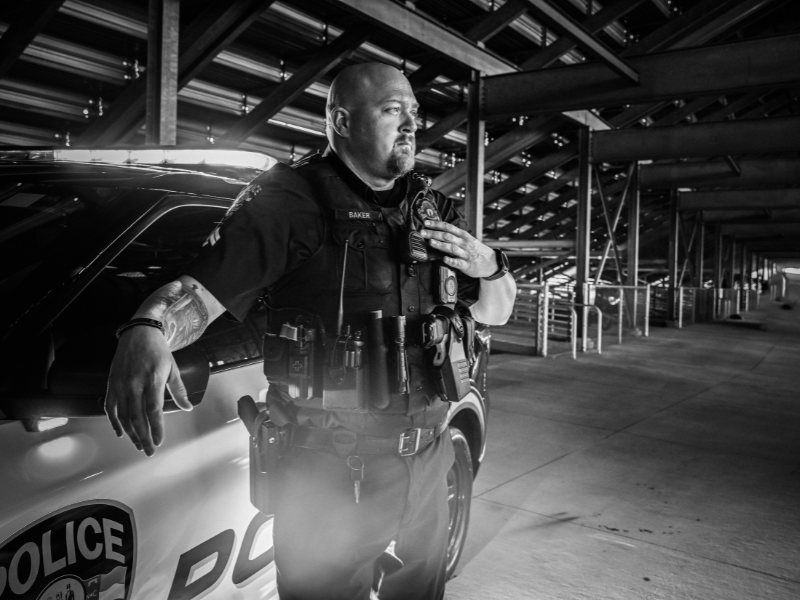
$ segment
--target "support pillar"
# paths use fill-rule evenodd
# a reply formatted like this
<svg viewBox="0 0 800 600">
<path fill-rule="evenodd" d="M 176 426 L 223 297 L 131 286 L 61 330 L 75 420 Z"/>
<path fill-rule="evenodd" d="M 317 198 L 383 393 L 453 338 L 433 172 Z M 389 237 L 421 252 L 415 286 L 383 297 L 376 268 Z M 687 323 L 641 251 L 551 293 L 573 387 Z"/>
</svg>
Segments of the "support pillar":
<svg viewBox="0 0 800 600">
<path fill-rule="evenodd" d="M 722 288 L 723 270 L 723 262 L 724 258 L 723 249 L 723 238 L 721 232 L 721 226 L 717 225 L 715 229 L 714 267 L 713 280 L 713 287 L 717 289 Z"/>
<path fill-rule="evenodd" d="M 678 277 L 679 245 L 679 218 L 677 207 L 677 190 L 670 190 L 669 221 L 668 268 L 667 303 L 667 322 L 677 320 L 677 299 Z"/>
<path fill-rule="evenodd" d="M 699 288 L 704 287 L 704 258 L 705 236 L 705 227 L 703 213 L 702 211 L 698 211 L 696 216 L 697 232 L 695 241 L 696 249 L 696 257 L 695 261 L 696 269 L 696 275 L 695 286 Z"/>
<path fill-rule="evenodd" d="M 179 48 L 179 0 L 149 0 L 147 82 L 146 105 L 146 144 L 151 145 L 176 145 L 177 141 L 178 56 Z"/>
<path fill-rule="evenodd" d="M 485 135 L 485 121 L 480 118 L 480 101 L 483 83 L 479 71 L 473 70 L 469 86 L 468 107 L 467 138 L 467 173 L 465 215 L 469 228 L 477 240 L 482 240 L 483 226 Z"/>
<path fill-rule="evenodd" d="M 736 253 L 736 243 L 735 238 L 729 238 L 729 252 L 727 269 L 728 275 L 726 288 L 735 289 L 736 259 L 735 261 Z"/>
<path fill-rule="evenodd" d="M 590 152 L 591 132 L 588 127 L 580 127 L 578 142 L 579 149 L 577 209 L 575 297 L 577 304 L 587 304 L 591 298 L 588 297 L 591 239 L 591 179 L 592 169 Z M 585 335 L 588 317 L 588 309 L 582 308 L 577 311 L 579 318 L 577 333 L 585 340 Z"/>
<path fill-rule="evenodd" d="M 635 162 L 631 174 L 631 180 L 629 184 L 628 217 L 627 260 L 627 279 L 626 284 L 630 286 L 638 286 L 639 256 L 640 212 L 639 166 L 639 162 Z"/>
<path fill-rule="evenodd" d="M 588 127 L 581 127 L 579 131 L 579 159 L 578 194 L 576 244 L 576 299 L 578 303 L 586 303 L 586 286 L 589 281 L 589 268 L 591 240 L 591 165 L 590 151 L 591 133 Z"/>
</svg>

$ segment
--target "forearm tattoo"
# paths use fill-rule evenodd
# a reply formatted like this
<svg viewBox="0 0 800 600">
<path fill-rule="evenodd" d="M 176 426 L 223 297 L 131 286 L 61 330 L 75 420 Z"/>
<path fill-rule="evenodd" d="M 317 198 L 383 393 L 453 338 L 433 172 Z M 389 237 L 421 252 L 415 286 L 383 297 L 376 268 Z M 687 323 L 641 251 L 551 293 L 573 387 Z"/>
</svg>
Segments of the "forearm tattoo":
<svg viewBox="0 0 800 600">
<path fill-rule="evenodd" d="M 188 285 L 181 282 L 176 282 L 161 289 L 161 294 L 153 298 L 158 304 L 154 311 L 159 313 L 165 328 L 165 334 L 169 348 L 174 351 L 192 344 L 202 335 L 208 324 L 208 312 L 204 303 L 197 293 L 198 286 L 194 284 Z"/>
</svg>

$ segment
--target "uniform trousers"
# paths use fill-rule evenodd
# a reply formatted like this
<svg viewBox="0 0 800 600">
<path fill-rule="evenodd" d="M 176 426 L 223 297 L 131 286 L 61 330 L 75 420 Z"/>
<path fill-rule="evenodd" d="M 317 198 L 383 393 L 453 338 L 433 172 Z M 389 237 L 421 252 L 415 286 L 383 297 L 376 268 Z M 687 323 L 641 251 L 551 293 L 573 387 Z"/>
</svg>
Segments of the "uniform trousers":
<svg viewBox="0 0 800 600">
<path fill-rule="evenodd" d="M 394 454 L 365 455 L 360 457 L 365 462 L 359 502 L 355 501 L 354 485 L 345 455 L 293 447 L 284 474 L 274 519 L 273 535 L 278 589 L 280 600 L 369 600 L 371 589 L 377 588 L 376 564 L 392 541 L 402 568 L 390 570 L 383 576 L 378 593 L 379 600 L 441 600 L 444 595 L 449 516 L 447 474 L 454 460 L 451 438 L 447 429 L 440 437 L 411 457 L 404 457 Z"/>
</svg>

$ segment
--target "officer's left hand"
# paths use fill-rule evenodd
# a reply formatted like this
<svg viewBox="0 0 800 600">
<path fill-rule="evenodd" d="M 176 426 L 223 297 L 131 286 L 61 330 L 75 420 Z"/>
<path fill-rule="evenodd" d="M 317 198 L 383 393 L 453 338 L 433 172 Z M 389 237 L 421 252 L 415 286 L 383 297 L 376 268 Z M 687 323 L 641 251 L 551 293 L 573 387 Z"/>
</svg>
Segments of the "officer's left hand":
<svg viewBox="0 0 800 600">
<path fill-rule="evenodd" d="M 497 272 L 499 268 L 495 252 L 466 231 L 443 221 L 429 221 L 425 220 L 425 227 L 420 233 L 429 240 L 431 247 L 445 254 L 444 261 L 449 267 L 459 270 L 467 276 L 478 278 L 490 276 Z"/>
</svg>

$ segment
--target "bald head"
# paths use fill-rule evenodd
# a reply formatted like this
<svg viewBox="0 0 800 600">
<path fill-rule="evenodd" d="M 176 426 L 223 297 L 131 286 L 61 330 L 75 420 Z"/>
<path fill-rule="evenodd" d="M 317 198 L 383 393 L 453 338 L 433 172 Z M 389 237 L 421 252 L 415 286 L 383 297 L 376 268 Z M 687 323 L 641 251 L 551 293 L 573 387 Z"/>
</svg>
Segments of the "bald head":
<svg viewBox="0 0 800 600">
<path fill-rule="evenodd" d="M 379 91 L 388 87 L 408 87 L 408 91 L 413 94 L 411 87 L 404 75 L 398 69 L 383 63 L 362 63 L 348 67 L 339 73 L 332 82 L 329 92 L 326 108 L 326 117 L 330 123 L 331 110 L 340 107 L 350 110 L 360 107 L 372 100 Z"/>
<path fill-rule="evenodd" d="M 340 158 L 369 185 L 375 188 L 385 187 L 402 174 L 413 168 L 415 149 L 414 134 L 416 127 L 415 119 L 418 106 L 409 82 L 397 68 L 381 63 L 364 63 L 345 68 L 334 80 L 330 89 L 326 108 L 327 134 L 330 144 Z"/>
</svg>

